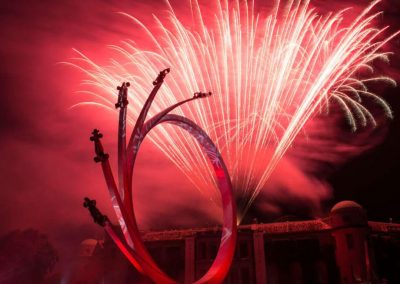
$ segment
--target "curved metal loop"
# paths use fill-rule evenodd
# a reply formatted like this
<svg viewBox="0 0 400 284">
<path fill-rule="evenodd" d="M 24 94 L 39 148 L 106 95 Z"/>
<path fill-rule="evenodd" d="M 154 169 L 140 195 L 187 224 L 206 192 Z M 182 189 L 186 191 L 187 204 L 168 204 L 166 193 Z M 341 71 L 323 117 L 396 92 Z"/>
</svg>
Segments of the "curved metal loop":
<svg viewBox="0 0 400 284">
<path fill-rule="evenodd" d="M 192 121 L 182 116 L 170 114 L 166 114 L 160 118 L 156 116 L 145 123 L 141 137 L 135 141 L 137 144 L 137 148 L 133 147 L 132 150 L 138 152 L 140 145 L 148 133 L 156 126 L 162 123 L 169 123 L 180 127 L 186 131 L 195 138 L 212 164 L 216 176 L 218 188 L 221 194 L 223 214 L 223 221 L 221 241 L 216 258 L 210 268 L 202 278 L 195 282 L 196 284 L 205 283 L 221 283 L 228 272 L 233 258 L 236 241 L 237 232 L 236 223 L 236 210 L 232 192 L 232 188 L 229 174 L 222 158 L 217 148 L 207 134 L 197 125 Z M 141 239 L 139 235 L 133 239 L 134 248 L 145 247 Z M 159 270 L 148 272 L 147 276 L 153 279 L 152 274 Z M 145 255 L 139 255 L 144 259 L 150 262 L 154 262 L 153 260 L 149 260 Z M 134 153 L 127 153 L 129 157 Z"/>
</svg>

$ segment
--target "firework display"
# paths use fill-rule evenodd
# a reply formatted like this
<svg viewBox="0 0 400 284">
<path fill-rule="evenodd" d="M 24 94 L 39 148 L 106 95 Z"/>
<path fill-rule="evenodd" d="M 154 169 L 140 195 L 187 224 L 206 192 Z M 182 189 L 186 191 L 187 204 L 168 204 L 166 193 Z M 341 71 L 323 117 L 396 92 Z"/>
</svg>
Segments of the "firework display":
<svg viewBox="0 0 400 284">
<path fill-rule="evenodd" d="M 215 1 L 214 15 L 203 14 L 201 5 L 195 0 L 190 2 L 193 20 L 192 26 L 188 27 L 177 15 L 168 2 L 168 20 L 161 20 L 155 16 L 155 25 L 150 28 L 131 15 L 124 14 L 143 29 L 154 48 L 144 49 L 132 41 L 126 40 L 119 46 L 112 46 L 117 55 L 110 66 L 100 66 L 81 53 L 75 65 L 88 75 L 87 83 L 94 88 L 91 92 L 96 99 L 91 102 L 83 102 L 77 105 L 93 104 L 110 110 L 114 108 L 115 100 L 114 86 L 122 81 L 129 81 L 132 98 L 126 109 L 129 123 L 136 121 L 147 97 L 146 84 L 159 69 L 169 66 L 174 70 L 148 114 L 153 115 L 177 101 L 185 100 L 187 94 L 202 89 L 210 90 L 214 95 L 203 103 L 196 102 L 174 109 L 174 113 L 192 119 L 211 137 L 223 156 L 232 180 L 235 195 L 242 197 L 238 209 L 240 219 L 266 184 L 271 174 L 307 121 L 319 112 L 328 112 L 331 107 L 341 107 L 352 129 L 376 125 L 376 120 L 367 107 L 370 102 L 377 103 L 388 118 L 392 116 L 392 111 L 385 101 L 368 89 L 368 81 L 381 81 L 394 84 L 393 79 L 373 73 L 373 62 L 379 59 L 387 61 L 389 53 L 382 50 L 383 46 L 398 34 L 384 35 L 386 28 L 375 28 L 374 21 L 381 14 L 373 11 L 380 1 L 374 1 L 349 23 L 343 20 L 349 14 L 349 9 L 320 16 L 310 5 L 310 1 L 289 1 L 283 5 L 278 2 L 267 12 L 257 12 L 253 1 Z M 213 169 L 202 153 L 200 146 L 181 129 L 163 126 L 152 131 L 149 138 L 186 176 L 201 192 L 216 204 L 220 204 L 217 181 L 212 173 Z M 118 163 L 124 163 L 125 157 Z"/>
</svg>

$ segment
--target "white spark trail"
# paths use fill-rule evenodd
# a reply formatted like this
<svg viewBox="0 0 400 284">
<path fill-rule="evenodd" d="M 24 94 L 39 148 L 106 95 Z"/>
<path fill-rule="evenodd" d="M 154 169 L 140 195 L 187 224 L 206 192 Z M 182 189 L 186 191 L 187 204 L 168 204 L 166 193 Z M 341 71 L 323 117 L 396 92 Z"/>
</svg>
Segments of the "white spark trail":
<svg viewBox="0 0 400 284">
<path fill-rule="evenodd" d="M 377 29 L 373 23 L 381 13 L 370 13 L 380 0 L 374 1 L 348 25 L 343 24 L 343 18 L 349 15 L 351 8 L 319 16 L 314 9 L 309 8 L 310 0 L 290 1 L 286 6 L 276 2 L 269 15 L 256 13 L 253 1 L 214 2 L 215 10 L 214 21 L 207 21 L 197 0 L 190 0 L 193 27 L 186 27 L 167 0 L 169 15 L 164 21 L 154 15 L 154 27 L 147 27 L 139 19 L 121 12 L 141 28 L 155 48 L 151 50 L 144 50 L 132 41 L 125 41 L 119 46 L 111 45 L 121 59 L 111 59 L 112 66 L 104 67 L 98 65 L 82 54 L 75 65 L 87 75 L 87 80 L 102 98 L 96 103 L 109 107 L 116 97 L 115 87 L 122 81 L 131 81 L 129 100 L 129 118 L 131 122 L 135 120 L 147 96 L 152 81 L 161 69 L 168 67 L 173 68 L 149 113 L 153 115 L 177 101 L 185 99 L 197 91 L 211 91 L 215 94 L 207 100 L 197 101 L 176 110 L 177 114 L 182 114 L 199 124 L 217 144 L 228 167 L 237 196 L 245 197 L 243 204 L 239 204 L 239 212 L 242 217 L 267 182 L 272 172 L 305 124 L 316 112 L 327 110 L 332 103 L 342 107 L 353 130 L 370 125 L 375 126 L 376 122 L 371 112 L 362 104 L 365 97 L 381 106 L 387 117 L 392 117 L 392 111 L 383 99 L 369 91 L 367 86 L 370 81 L 382 81 L 393 85 L 397 84 L 389 77 L 373 75 L 373 61 L 379 59 L 387 61 L 389 53 L 381 51 L 384 45 L 399 33 L 384 37 L 387 27 Z M 197 188 L 218 203 L 219 199 L 211 169 L 196 143 L 179 129 L 165 126 L 151 133 L 150 139 L 189 179 Z M 267 153 L 272 153 L 269 158 L 265 158 Z"/>
</svg>

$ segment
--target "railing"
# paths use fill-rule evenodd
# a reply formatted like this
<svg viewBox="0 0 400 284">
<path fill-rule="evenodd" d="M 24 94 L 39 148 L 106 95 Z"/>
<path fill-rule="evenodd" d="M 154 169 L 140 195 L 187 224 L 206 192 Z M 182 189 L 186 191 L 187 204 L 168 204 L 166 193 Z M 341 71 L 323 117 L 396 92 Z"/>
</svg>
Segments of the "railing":
<svg viewBox="0 0 400 284">
<path fill-rule="evenodd" d="M 322 220 L 313 220 L 309 221 L 298 221 L 284 222 L 264 224 L 259 224 L 243 225 L 238 227 L 239 231 L 247 230 L 263 232 L 270 234 L 294 233 L 299 232 L 315 232 L 332 229 L 331 228 L 328 223 L 327 223 Z M 212 227 L 210 228 L 184 229 L 180 230 L 175 230 L 146 232 L 142 232 L 142 238 L 146 241 L 178 240 L 188 237 L 194 236 L 199 233 L 216 233 L 221 231 L 220 227 Z"/>
<path fill-rule="evenodd" d="M 369 221 L 368 224 L 372 231 L 375 232 L 393 232 L 400 233 L 400 224 L 389 223 L 377 222 Z"/>
<path fill-rule="evenodd" d="M 321 220 L 313 220 L 309 221 L 295 221 L 264 224 L 258 224 L 250 225 L 252 230 L 256 231 L 260 231 L 271 234 L 291 233 L 300 232 L 313 232 L 327 230 L 331 228 L 330 225 Z"/>
</svg>

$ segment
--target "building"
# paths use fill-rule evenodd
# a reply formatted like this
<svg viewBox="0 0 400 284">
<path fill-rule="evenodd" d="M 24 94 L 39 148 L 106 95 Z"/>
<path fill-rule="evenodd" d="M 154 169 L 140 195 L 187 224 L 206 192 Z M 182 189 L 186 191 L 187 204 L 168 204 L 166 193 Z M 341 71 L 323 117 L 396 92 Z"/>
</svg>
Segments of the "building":
<svg viewBox="0 0 400 284">
<path fill-rule="evenodd" d="M 356 283 L 400 283 L 400 224 L 374 222 L 368 221 L 365 210 L 357 203 L 350 201 L 342 201 L 334 206 L 327 218 L 307 221 L 291 221 L 263 224 L 239 225 L 236 252 L 230 271 L 225 283 L 237 284 L 244 283 L 292 284 L 333 283 L 351 284 Z M 169 275 L 181 283 L 192 283 L 207 271 L 215 257 L 219 245 L 221 232 L 219 228 L 209 228 L 152 232 L 144 232 L 143 237 L 150 252 L 156 261 Z M 82 254 L 79 261 L 81 265 L 75 274 L 75 280 L 71 278 L 71 283 L 151 283 L 134 270 L 108 238 L 103 242 L 87 241 L 82 244 L 82 251 L 92 252 L 88 254 Z M 87 282 L 87 278 L 82 271 L 89 273 L 93 282 Z M 92 249 L 88 248 L 90 244 L 94 245 Z"/>
</svg>

